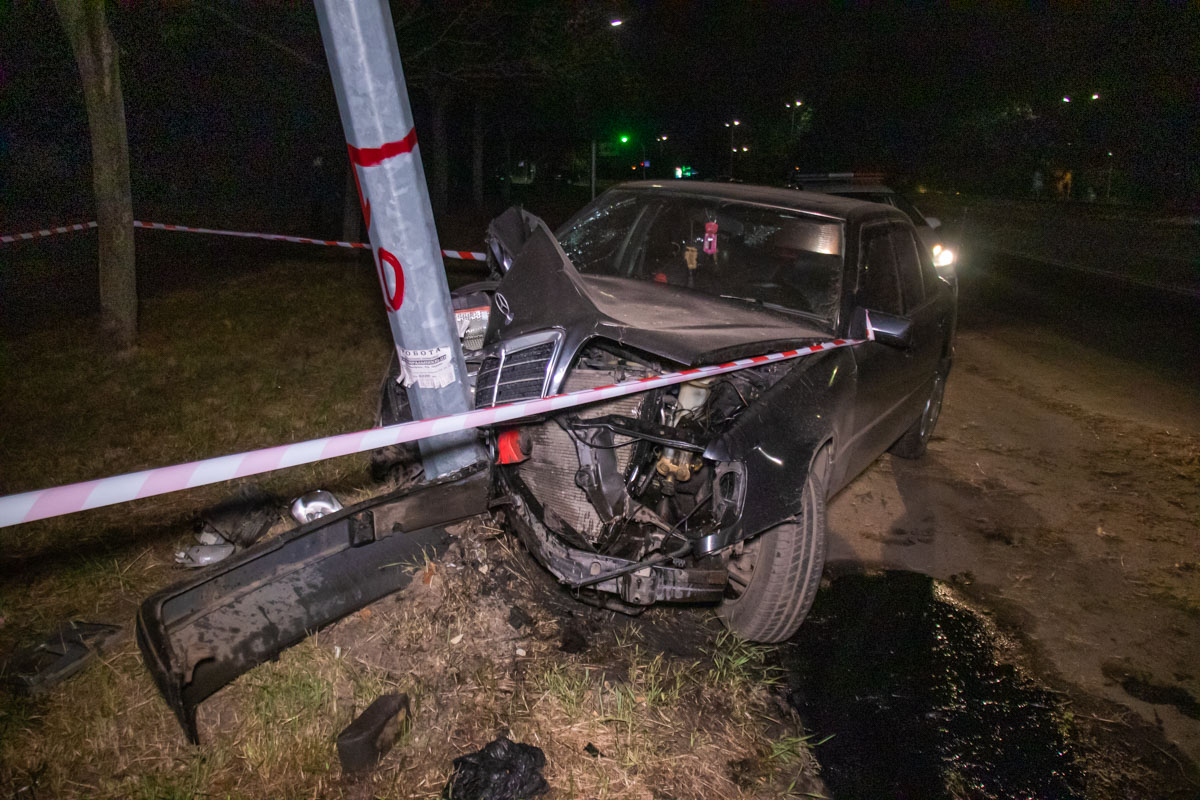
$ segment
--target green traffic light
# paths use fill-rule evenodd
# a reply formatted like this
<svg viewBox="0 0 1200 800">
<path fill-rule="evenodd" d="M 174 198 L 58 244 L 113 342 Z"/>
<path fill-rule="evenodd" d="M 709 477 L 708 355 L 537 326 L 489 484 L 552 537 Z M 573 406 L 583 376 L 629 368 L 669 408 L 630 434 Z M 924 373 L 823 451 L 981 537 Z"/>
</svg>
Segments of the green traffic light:
<svg viewBox="0 0 1200 800">
<path fill-rule="evenodd" d="M 620 142 L 624 144 L 629 142 L 629 136 L 627 135 L 621 135 L 620 138 Z"/>
</svg>

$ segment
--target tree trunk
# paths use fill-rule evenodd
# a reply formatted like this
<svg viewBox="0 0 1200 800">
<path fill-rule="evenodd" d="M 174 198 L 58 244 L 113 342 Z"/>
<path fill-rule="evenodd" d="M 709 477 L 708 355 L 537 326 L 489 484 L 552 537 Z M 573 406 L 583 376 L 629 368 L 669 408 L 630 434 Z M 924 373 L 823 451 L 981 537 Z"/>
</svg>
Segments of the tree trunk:
<svg viewBox="0 0 1200 800">
<path fill-rule="evenodd" d="M 484 181 L 483 166 L 485 127 L 485 121 L 483 103 L 482 99 L 476 98 L 474 105 L 473 134 L 472 147 L 472 192 L 474 205 L 478 209 L 482 209 L 484 205 Z"/>
<path fill-rule="evenodd" d="M 93 185 L 99 229 L 99 278 L 102 325 L 120 350 L 126 350 L 134 345 L 137 327 L 137 302 L 132 209 L 127 137 L 116 44 L 105 21 L 103 0 L 54 0 L 57 11 L 75 56 L 82 83 L 89 124 L 92 151 Z"/>
<path fill-rule="evenodd" d="M 433 103 L 431 125 L 431 174 L 429 185 L 431 204 L 436 213 L 443 213 L 447 207 L 448 191 L 448 145 L 446 125 L 446 118 L 449 108 L 450 94 L 442 90 L 435 89 L 431 92 Z"/>
</svg>

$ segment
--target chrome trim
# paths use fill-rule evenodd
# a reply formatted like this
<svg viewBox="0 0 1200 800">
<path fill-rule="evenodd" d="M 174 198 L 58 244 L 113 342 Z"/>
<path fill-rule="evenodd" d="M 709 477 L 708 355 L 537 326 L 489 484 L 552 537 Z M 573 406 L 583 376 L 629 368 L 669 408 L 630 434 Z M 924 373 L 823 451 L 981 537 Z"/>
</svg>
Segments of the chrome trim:
<svg viewBox="0 0 1200 800">
<path fill-rule="evenodd" d="M 491 357 L 498 358 L 496 380 L 491 387 L 491 395 L 487 402 L 487 407 L 496 405 L 498 394 L 505 365 L 510 354 L 513 354 L 548 343 L 554 344 L 551 354 L 547 361 L 539 397 L 545 397 L 555 370 L 555 365 L 561 353 L 564 333 L 560 328 L 526 334 L 503 341 L 484 350 L 482 354 L 484 360 Z"/>
</svg>

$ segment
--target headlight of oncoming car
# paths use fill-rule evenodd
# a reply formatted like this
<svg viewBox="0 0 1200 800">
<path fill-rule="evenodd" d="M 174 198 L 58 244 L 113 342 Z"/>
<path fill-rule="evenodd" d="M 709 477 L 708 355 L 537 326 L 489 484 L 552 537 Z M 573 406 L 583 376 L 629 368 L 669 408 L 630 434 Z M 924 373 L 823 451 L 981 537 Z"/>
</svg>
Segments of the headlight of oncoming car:
<svg viewBox="0 0 1200 800">
<path fill-rule="evenodd" d="M 940 244 L 935 244 L 932 249 L 933 262 L 936 267 L 947 267 L 952 266 L 955 262 L 956 255 L 953 249 L 944 246 Z"/>
</svg>

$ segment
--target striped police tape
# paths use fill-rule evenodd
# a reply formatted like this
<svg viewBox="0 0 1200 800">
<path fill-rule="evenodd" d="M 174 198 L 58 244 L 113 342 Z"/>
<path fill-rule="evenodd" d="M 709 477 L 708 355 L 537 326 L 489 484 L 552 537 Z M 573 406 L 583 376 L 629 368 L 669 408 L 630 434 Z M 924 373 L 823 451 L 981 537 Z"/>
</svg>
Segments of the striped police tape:
<svg viewBox="0 0 1200 800">
<path fill-rule="evenodd" d="M 133 224 L 135 228 L 198 233 L 298 243 L 340 247 L 354 249 L 369 249 L 370 245 L 366 243 L 316 239 L 312 238 L 253 232 L 236 231 L 134 220 Z M 8 243 L 85 230 L 98 227 L 97 221 L 43 229 L 18 234 L 0 235 L 0 243 Z M 486 253 L 479 252 L 444 249 L 440 252 L 445 257 L 462 260 L 487 261 Z"/>
<path fill-rule="evenodd" d="M 863 340 L 837 339 L 796 349 L 637 379 L 632 381 L 489 407 L 456 414 L 349 433 L 258 450 L 0 497 L 0 528 L 159 495 L 418 440 L 447 433 L 502 424 L 534 416 L 776 362 L 787 361 L 816 353 L 860 344 Z"/>
</svg>

